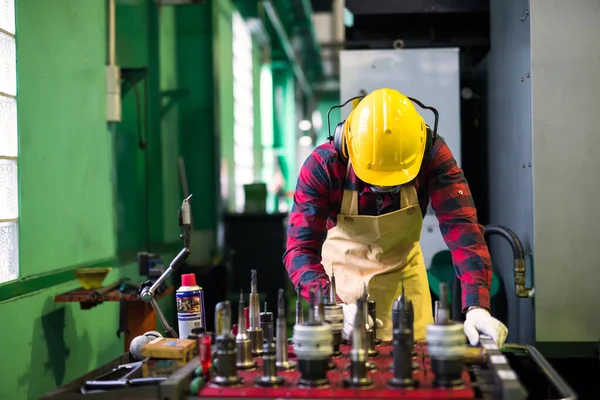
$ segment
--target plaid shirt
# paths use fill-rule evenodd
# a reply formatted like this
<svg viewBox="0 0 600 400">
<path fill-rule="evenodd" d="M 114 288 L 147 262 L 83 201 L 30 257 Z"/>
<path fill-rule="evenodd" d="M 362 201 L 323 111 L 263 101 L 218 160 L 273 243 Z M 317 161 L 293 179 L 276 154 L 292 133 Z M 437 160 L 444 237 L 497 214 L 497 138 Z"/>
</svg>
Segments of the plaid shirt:
<svg viewBox="0 0 600 400">
<path fill-rule="evenodd" d="M 283 260 L 293 284 L 302 286 L 302 297 L 308 300 L 310 287 L 328 284 L 329 280 L 321 263 L 321 251 L 327 230 L 336 225 L 336 218 L 340 211 L 343 189 L 359 191 L 358 214 L 376 216 L 398 211 L 400 204 L 398 193 L 380 194 L 374 192 L 369 185 L 359 180 L 351 169 L 346 180 L 346 164 L 340 160 L 331 143 L 318 146 L 307 159 L 300 171 L 294 197 L 294 203 L 289 218 L 287 234 L 287 246 Z M 484 237 L 484 228 L 478 223 L 476 210 L 467 181 L 444 140 L 438 136 L 430 153 L 425 159 L 415 182 L 422 213 L 424 216 L 430 200 L 439 224 L 442 235 L 451 253 L 456 272 L 462 283 L 462 304 L 464 312 L 470 306 L 490 307 L 490 289 L 492 274 L 490 255 Z"/>
</svg>

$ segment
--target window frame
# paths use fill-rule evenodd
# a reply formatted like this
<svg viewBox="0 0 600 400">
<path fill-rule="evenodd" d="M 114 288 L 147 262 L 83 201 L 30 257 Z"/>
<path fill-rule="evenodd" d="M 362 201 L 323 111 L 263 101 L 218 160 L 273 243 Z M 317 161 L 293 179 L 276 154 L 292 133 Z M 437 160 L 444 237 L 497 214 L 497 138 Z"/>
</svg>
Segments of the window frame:
<svg viewBox="0 0 600 400">
<path fill-rule="evenodd" d="M 7 26 L 0 26 L 0 35 L 11 38 L 14 42 L 14 60 L 10 60 L 15 63 L 13 67 L 14 75 L 14 84 L 13 93 L 4 92 L 2 87 L 0 87 L 0 98 L 3 102 L 7 99 L 14 102 L 14 110 L 15 138 L 14 149 L 0 149 L 0 161 L 14 161 L 15 170 L 14 171 L 14 186 L 16 198 L 14 200 L 16 209 L 14 217 L 0 215 L 0 227 L 10 224 L 14 224 L 13 237 L 16 248 L 13 261 L 16 265 L 16 270 L 14 274 L 5 276 L 4 273 L 0 273 L 0 285 L 15 282 L 21 277 L 19 246 L 19 212 L 19 181 L 18 170 L 19 166 L 18 161 L 19 151 L 18 140 L 19 142 L 18 121 L 17 86 L 17 73 L 16 50 L 17 43 L 16 34 L 16 29 L 15 0 L 10 0 L 13 7 L 9 6 L 7 16 L 12 19 Z M 0 271 L 4 269 L 4 266 L 0 265 Z M 4 126 L 1 120 L 0 126 Z"/>
<path fill-rule="evenodd" d="M 232 14 L 232 51 L 233 73 L 233 114 L 234 118 L 233 135 L 233 174 L 235 190 L 234 199 L 234 207 L 237 212 L 243 212 L 245 204 L 244 185 L 254 183 L 254 130 L 255 126 L 254 113 L 256 105 L 254 103 L 254 68 L 253 49 L 254 45 L 251 32 L 243 18 L 237 11 Z M 244 155 L 243 159 L 239 155 Z"/>
</svg>

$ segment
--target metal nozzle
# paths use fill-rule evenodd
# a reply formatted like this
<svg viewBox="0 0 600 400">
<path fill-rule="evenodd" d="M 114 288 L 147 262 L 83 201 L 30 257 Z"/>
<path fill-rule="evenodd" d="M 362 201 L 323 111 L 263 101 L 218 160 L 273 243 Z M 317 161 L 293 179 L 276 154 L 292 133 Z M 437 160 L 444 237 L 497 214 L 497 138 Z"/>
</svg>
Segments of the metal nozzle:
<svg viewBox="0 0 600 400">
<path fill-rule="evenodd" d="M 449 315 L 448 298 L 448 285 L 445 283 L 440 283 L 439 288 L 440 297 L 440 301 L 438 311 L 438 316 L 437 314 L 439 324 L 445 324 L 449 323 L 450 319 Z"/>
<path fill-rule="evenodd" d="M 363 289 L 362 304 L 361 308 L 364 315 L 363 319 L 365 328 L 367 330 L 371 328 L 371 325 L 369 324 L 368 311 L 368 299 L 369 297 L 366 284 L 365 282 Z M 373 321 L 374 325 L 375 321 Z M 357 305 L 358 307 L 358 302 Z"/>
<path fill-rule="evenodd" d="M 308 317 L 308 322 L 313 325 L 316 321 L 315 320 L 315 310 L 316 296 L 315 289 L 311 287 L 310 292 L 309 302 Z"/>
<path fill-rule="evenodd" d="M 402 280 L 402 293 L 394 303 L 394 310 L 396 310 L 402 312 L 413 312 L 413 305 L 411 300 L 406 297 L 404 287 L 404 283 Z"/>
<path fill-rule="evenodd" d="M 245 304 L 243 296 L 243 289 L 240 289 L 240 296 L 238 310 L 238 335 L 246 335 L 247 333 L 246 324 L 246 320 L 244 311 L 245 307 Z"/>
<path fill-rule="evenodd" d="M 280 370 L 290 370 L 296 367 L 296 363 L 288 359 L 287 327 L 286 319 L 284 295 L 284 289 L 279 289 L 278 293 L 277 312 L 277 318 L 276 323 L 277 327 L 276 334 L 276 357 L 275 355 L 276 368 Z"/>
<path fill-rule="evenodd" d="M 245 305 L 243 298 L 243 290 L 240 288 L 240 295 L 238 315 L 238 331 L 236 337 L 236 366 L 238 369 L 245 370 L 254 368 L 256 365 L 252 358 L 251 341 L 249 338 L 246 327 L 246 320 L 244 311 Z"/>
<path fill-rule="evenodd" d="M 257 289 L 257 275 L 256 270 L 251 270 L 251 292 L 249 296 L 249 316 L 250 320 L 248 333 L 250 337 L 251 343 L 252 354 L 256 356 L 262 355 L 263 348 L 264 336 L 260 322 L 260 310 L 259 295 Z"/>
<path fill-rule="evenodd" d="M 325 290 L 322 284 L 320 284 L 320 288 L 319 292 L 320 294 L 319 299 L 319 303 L 317 307 L 318 311 L 318 322 L 325 323 L 325 307 L 324 309 L 326 299 L 325 292 Z"/>
<path fill-rule="evenodd" d="M 217 304 L 215 308 L 215 326 L 220 328 L 220 334 L 224 336 L 231 336 L 231 306 L 229 301 L 225 300 Z"/>
<path fill-rule="evenodd" d="M 257 271 L 255 270 L 251 270 L 251 292 L 252 294 L 256 294 L 257 292 Z"/>
<path fill-rule="evenodd" d="M 302 324 L 303 322 L 303 310 L 301 300 L 301 286 L 299 283 L 296 289 L 297 298 L 296 301 L 296 308 L 295 323 L 298 324 Z"/>
<path fill-rule="evenodd" d="M 366 296 L 362 296 L 357 299 L 357 312 L 355 317 L 352 344 L 352 348 L 350 352 L 351 363 L 350 364 L 350 376 L 344 380 L 344 385 L 351 387 L 367 387 L 373 384 L 373 379 L 367 375 L 370 368 L 368 358 L 368 341 L 366 327 L 367 314 L 365 313 L 366 301 Z"/>
<path fill-rule="evenodd" d="M 336 304 L 337 300 L 337 293 L 335 276 L 333 270 L 333 266 L 332 269 L 332 275 L 330 281 L 331 281 L 329 295 L 329 302 L 332 304 Z"/>
<path fill-rule="evenodd" d="M 249 314 L 250 322 L 249 324 L 251 328 L 256 329 L 260 328 L 260 314 L 259 295 L 257 291 L 257 274 L 256 270 L 251 270 L 251 291 L 249 297 Z"/>
<path fill-rule="evenodd" d="M 355 317 L 353 334 L 352 339 L 352 343 L 353 349 L 357 350 L 365 350 L 368 346 L 366 339 L 366 324 L 367 322 L 365 316 L 365 302 L 363 298 L 357 298 L 357 312 Z"/>
<path fill-rule="evenodd" d="M 283 289 L 279 289 L 278 293 L 277 314 L 277 318 L 285 318 L 285 308 L 284 295 L 284 291 Z"/>
</svg>

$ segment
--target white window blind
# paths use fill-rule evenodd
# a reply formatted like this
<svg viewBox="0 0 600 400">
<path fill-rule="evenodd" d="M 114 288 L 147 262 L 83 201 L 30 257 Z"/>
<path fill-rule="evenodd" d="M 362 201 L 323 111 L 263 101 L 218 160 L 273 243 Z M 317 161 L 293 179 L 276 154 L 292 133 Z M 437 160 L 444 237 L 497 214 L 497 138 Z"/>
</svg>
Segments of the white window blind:
<svg viewBox="0 0 600 400">
<path fill-rule="evenodd" d="M 253 183 L 254 179 L 254 119 L 253 86 L 252 39 L 249 29 L 243 19 L 238 13 L 234 13 L 232 22 L 233 34 L 233 57 L 234 123 L 234 164 L 235 194 L 235 207 L 238 212 L 244 211 L 244 185 Z"/>
<path fill-rule="evenodd" d="M 17 93 L 16 74 L 15 13 L 15 0 L 0 0 L 0 284 L 17 279 L 19 275 L 18 228 L 19 209 L 18 204 L 18 186 L 17 163 L 18 149 L 17 110 L 16 97 Z"/>
</svg>

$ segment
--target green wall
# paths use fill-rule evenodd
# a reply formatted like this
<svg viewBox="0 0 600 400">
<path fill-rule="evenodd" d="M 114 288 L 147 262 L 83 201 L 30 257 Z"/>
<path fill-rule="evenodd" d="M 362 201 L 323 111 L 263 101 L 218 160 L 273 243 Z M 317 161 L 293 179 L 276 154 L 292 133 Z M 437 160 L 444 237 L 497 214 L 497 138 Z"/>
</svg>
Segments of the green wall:
<svg viewBox="0 0 600 400">
<path fill-rule="evenodd" d="M 170 245 L 178 240 L 177 213 L 182 197 L 177 158 L 184 157 L 192 200 L 194 230 L 216 233 L 220 223 L 220 172 L 224 172 L 229 191 L 233 191 L 233 109 L 231 16 L 234 9 L 230 1 L 208 2 L 198 5 L 156 8 L 154 0 L 117 2 L 117 63 L 120 67 L 144 69 L 148 75 L 138 83 L 139 107 L 133 88 L 123 95 L 123 121 L 113 125 L 105 121 L 106 0 L 17 0 L 18 111 L 20 142 L 20 216 L 21 280 L 0 286 L 0 317 L 12 324 L 3 337 L 0 352 L 8 360 L 0 368 L 0 399 L 34 399 L 121 354 L 123 343 L 117 336 L 119 304 L 105 303 L 89 310 L 81 310 L 79 305 L 54 303 L 54 296 L 79 287 L 69 271 L 78 266 L 100 263 L 114 267 L 104 282 L 111 283 L 125 276 L 140 282 L 134 253 L 144 249 L 162 251 L 167 263 L 173 255 Z M 274 72 L 274 90 L 282 89 L 281 104 L 272 111 L 273 99 L 266 95 L 266 103 L 259 90 L 262 55 L 257 46 L 254 53 L 256 177 L 265 176 L 262 167 L 272 168 L 263 158 L 263 146 L 279 148 L 287 169 L 288 189 L 293 189 L 296 172 L 295 162 L 297 125 L 294 102 L 295 82 L 289 65 L 279 63 Z M 173 298 L 160 301 L 168 319 L 173 317 Z M 139 126 L 148 148 L 139 148 Z M 273 124 L 273 138 L 261 128 Z M 214 234 L 211 249 L 216 252 Z"/>
<path fill-rule="evenodd" d="M 289 193 L 295 190 L 297 179 L 298 171 L 296 158 L 298 142 L 298 124 L 296 116 L 295 93 L 295 83 L 292 71 L 288 63 L 281 62 L 274 63 L 272 72 L 273 76 L 273 90 L 274 94 L 273 99 L 274 106 L 273 117 L 274 147 L 277 153 L 280 166 L 285 182 L 285 191 Z M 291 208 L 292 196 L 285 196 Z"/>
<path fill-rule="evenodd" d="M 20 204 L 20 255 L 21 281 L 0 286 L 4 298 L 24 287 L 38 286 L 39 290 L 0 302 L 0 317 L 11 324 L 2 337 L 0 352 L 7 360 L 0 368 L 0 399 L 33 399 L 119 355 L 124 345 L 117 336 L 119 303 L 105 303 L 89 310 L 81 310 L 79 305 L 54 303 L 54 296 L 79 287 L 69 272 L 57 276 L 56 271 L 101 262 L 114 268 L 104 282 L 111 283 L 124 276 L 140 281 L 135 263 L 118 264 L 115 260 L 120 236 L 116 228 L 126 226 L 133 243 L 145 234 L 135 224 L 127 223 L 114 198 L 132 202 L 123 186 L 143 187 L 135 146 L 120 148 L 123 137 L 133 134 L 131 93 L 125 98 L 123 123 L 112 132 L 105 121 L 106 4 L 104 0 L 59 0 L 52 2 L 33 0 L 18 0 L 16 9 L 17 31 Z M 152 228 L 154 242 L 174 241 L 177 237 L 177 208 L 180 201 L 179 185 L 173 190 L 177 175 L 175 168 L 162 168 L 162 160 L 172 164 L 177 151 L 177 130 L 171 139 L 161 139 L 161 131 L 168 130 L 171 123 L 155 112 L 150 114 L 151 152 L 156 161 L 152 165 L 158 195 L 154 197 L 150 212 L 155 217 Z M 154 65 L 149 82 L 155 97 L 148 103 L 158 105 L 158 31 L 149 29 L 153 16 L 150 9 L 128 10 L 119 6 L 119 62 L 133 66 Z M 168 316 L 172 318 L 172 298 L 160 301 Z M 163 193 L 161 180 L 171 179 L 170 190 Z M 127 153 L 135 162 L 131 166 L 124 162 L 121 153 Z M 123 176 L 129 179 L 128 185 L 115 185 L 113 180 L 122 181 Z M 67 281 L 50 287 L 49 282 Z M 117 159 L 119 169 L 113 168 Z"/>
<path fill-rule="evenodd" d="M 105 9 L 103 0 L 91 0 L 83 3 L 77 0 L 60 0 L 61 6 L 33 0 L 18 0 L 17 8 L 18 109 L 20 150 L 19 166 L 20 180 L 20 222 L 21 270 L 23 275 L 34 275 L 83 263 L 113 257 L 115 249 L 113 207 L 113 188 L 111 180 L 112 145 L 105 121 L 105 53 L 106 44 L 104 22 Z"/>
</svg>

